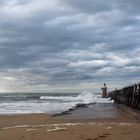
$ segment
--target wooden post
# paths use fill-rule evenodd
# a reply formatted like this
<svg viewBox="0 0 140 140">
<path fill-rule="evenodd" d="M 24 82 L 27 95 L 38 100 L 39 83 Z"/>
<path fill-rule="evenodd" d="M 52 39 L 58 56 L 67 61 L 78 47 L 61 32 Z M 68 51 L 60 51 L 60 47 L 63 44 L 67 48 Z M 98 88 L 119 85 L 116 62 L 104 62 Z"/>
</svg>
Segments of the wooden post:
<svg viewBox="0 0 140 140">
<path fill-rule="evenodd" d="M 139 109 L 140 111 L 140 83 L 136 83 L 138 84 L 134 84 L 130 86 L 128 86 L 118 90 L 116 89 L 115 91 L 109 92 L 108 96 L 109 94 L 109 98 L 110 97 L 116 102 L 114 103 L 123 104 L 130 107 L 135 109 Z M 104 98 L 106 94 L 105 93 L 105 89 L 104 91 L 102 87 L 102 95 Z"/>
</svg>

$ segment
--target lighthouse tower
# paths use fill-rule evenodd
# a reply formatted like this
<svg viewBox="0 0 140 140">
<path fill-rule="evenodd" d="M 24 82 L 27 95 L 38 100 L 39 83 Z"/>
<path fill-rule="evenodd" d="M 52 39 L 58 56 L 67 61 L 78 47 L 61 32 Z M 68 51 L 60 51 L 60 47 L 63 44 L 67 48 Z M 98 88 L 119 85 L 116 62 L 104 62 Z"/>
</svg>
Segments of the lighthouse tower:
<svg viewBox="0 0 140 140">
<path fill-rule="evenodd" d="M 105 83 L 104 82 L 104 86 L 101 88 L 102 92 L 102 98 L 107 98 L 107 87 Z"/>
</svg>

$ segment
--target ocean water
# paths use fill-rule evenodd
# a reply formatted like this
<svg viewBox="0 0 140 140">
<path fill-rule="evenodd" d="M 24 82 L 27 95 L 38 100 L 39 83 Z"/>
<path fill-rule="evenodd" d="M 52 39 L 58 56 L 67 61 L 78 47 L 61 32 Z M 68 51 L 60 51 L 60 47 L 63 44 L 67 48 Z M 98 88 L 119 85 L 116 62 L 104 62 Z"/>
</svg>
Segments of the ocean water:
<svg viewBox="0 0 140 140">
<path fill-rule="evenodd" d="M 63 112 L 75 107 L 77 104 L 81 104 L 100 103 L 111 103 L 113 102 L 108 99 L 102 99 L 101 97 L 87 91 L 79 94 L 76 93 L 75 95 L 74 93 L 70 94 L 59 93 L 55 94 L 45 93 L 10 93 L 0 94 L 0 114 L 20 114 L 37 113 L 41 113 L 54 114 Z"/>
</svg>

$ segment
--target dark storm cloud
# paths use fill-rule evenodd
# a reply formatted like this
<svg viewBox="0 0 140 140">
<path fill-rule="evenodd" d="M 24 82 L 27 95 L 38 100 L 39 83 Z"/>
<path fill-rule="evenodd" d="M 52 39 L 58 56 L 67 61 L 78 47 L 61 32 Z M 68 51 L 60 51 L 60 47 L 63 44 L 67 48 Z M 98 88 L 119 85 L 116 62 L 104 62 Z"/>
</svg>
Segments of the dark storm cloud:
<svg viewBox="0 0 140 140">
<path fill-rule="evenodd" d="M 54 0 L 51 1 L 45 0 L 40 1 L 36 0 L 12 0 L 4 1 L 0 1 L 0 69 L 0 73 L 2 86 L 12 88 L 10 82 L 12 81 L 15 88 L 23 86 L 35 88 L 37 86 L 43 86 L 47 88 L 50 86 L 65 85 L 93 83 L 108 81 L 117 82 L 121 79 L 129 79 L 130 82 L 139 80 L 140 76 L 139 74 L 140 70 L 140 58 L 139 54 L 140 50 L 140 10 L 139 8 L 140 0 L 107 0 L 104 2 L 101 0 Z"/>
</svg>

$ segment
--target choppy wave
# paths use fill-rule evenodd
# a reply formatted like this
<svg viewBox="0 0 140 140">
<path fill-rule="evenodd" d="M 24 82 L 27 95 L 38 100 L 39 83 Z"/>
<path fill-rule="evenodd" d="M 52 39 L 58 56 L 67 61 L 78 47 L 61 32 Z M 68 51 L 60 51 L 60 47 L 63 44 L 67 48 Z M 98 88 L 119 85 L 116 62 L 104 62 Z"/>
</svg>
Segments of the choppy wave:
<svg viewBox="0 0 140 140">
<path fill-rule="evenodd" d="M 82 93 L 77 96 L 41 96 L 40 99 L 45 100 L 60 101 L 64 101 L 65 102 L 69 101 L 74 102 L 76 101 L 80 103 L 86 103 L 84 104 L 92 103 L 96 101 L 96 96 L 93 94 L 89 92 L 84 92 Z"/>
<path fill-rule="evenodd" d="M 54 114 L 63 112 L 74 108 L 80 105 L 86 105 L 94 103 L 108 103 L 113 102 L 108 99 L 103 99 L 96 95 L 87 91 L 86 91 L 79 94 L 25 94 L 1 95 L 0 106 L 0 114 L 9 114 L 36 113 L 47 113 Z"/>
<path fill-rule="evenodd" d="M 109 99 L 101 98 L 101 96 L 97 95 L 94 94 L 87 91 L 85 91 L 83 92 L 77 96 L 41 96 L 40 99 L 45 100 L 57 101 L 62 102 L 69 102 L 68 106 L 61 112 L 58 112 L 53 115 L 55 116 L 59 115 L 64 114 L 79 107 L 84 107 L 90 104 L 99 103 L 110 103 L 114 102 Z"/>
<path fill-rule="evenodd" d="M 69 101 L 74 102 L 78 101 L 76 102 L 86 104 L 95 103 L 106 103 L 113 102 L 111 101 L 107 98 L 108 99 L 102 98 L 98 95 L 96 95 L 87 91 L 85 91 L 83 92 L 77 96 L 41 96 L 40 99 L 43 100 L 59 101 L 65 102 Z"/>
</svg>

